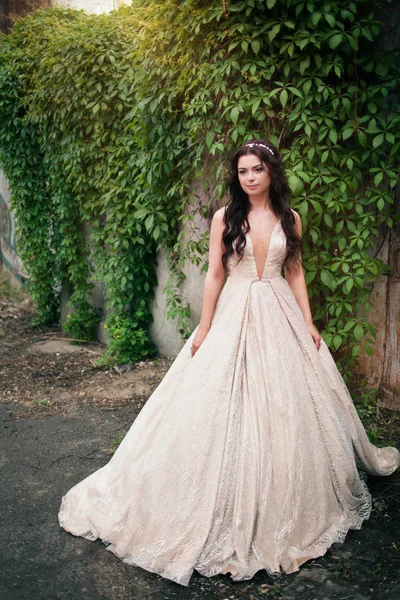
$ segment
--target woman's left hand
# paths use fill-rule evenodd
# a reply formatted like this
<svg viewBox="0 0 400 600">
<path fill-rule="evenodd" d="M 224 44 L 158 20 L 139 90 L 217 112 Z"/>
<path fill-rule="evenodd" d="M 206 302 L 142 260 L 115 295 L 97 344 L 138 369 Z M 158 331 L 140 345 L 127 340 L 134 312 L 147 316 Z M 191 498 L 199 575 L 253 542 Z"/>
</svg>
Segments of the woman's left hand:
<svg viewBox="0 0 400 600">
<path fill-rule="evenodd" d="M 309 331 L 317 349 L 319 350 L 321 346 L 321 336 L 313 323 L 309 324 L 308 323 L 308 327 Z"/>
</svg>

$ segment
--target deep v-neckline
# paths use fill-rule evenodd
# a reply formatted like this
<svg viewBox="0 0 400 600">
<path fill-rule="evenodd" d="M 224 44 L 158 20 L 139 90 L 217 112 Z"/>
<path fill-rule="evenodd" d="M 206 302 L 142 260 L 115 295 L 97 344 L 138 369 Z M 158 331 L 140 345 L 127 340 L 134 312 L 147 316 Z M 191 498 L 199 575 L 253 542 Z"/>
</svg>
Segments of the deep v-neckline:
<svg viewBox="0 0 400 600">
<path fill-rule="evenodd" d="M 274 233 L 277 229 L 278 225 L 282 222 L 280 218 L 276 223 L 271 232 L 268 249 L 261 275 L 260 277 L 257 270 L 257 264 L 255 259 L 254 250 L 254 244 L 249 231 L 244 235 L 249 239 L 251 247 L 253 260 L 256 274 L 259 281 L 262 281 L 267 265 L 270 253 L 271 245 Z"/>
</svg>

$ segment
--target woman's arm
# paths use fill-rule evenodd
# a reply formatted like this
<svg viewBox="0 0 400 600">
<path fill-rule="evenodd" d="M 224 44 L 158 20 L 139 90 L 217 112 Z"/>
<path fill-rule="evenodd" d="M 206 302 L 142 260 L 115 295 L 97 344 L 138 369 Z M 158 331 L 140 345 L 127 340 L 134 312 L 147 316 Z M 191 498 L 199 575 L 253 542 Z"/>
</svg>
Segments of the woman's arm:
<svg viewBox="0 0 400 600">
<path fill-rule="evenodd" d="M 211 324 L 211 320 L 214 312 L 217 301 L 225 281 L 225 271 L 222 262 L 223 247 L 222 240 L 222 236 L 225 225 L 223 221 L 223 216 L 225 209 L 224 207 L 214 213 L 211 225 L 209 249 L 209 265 L 205 281 L 203 294 L 201 318 L 197 332 L 192 344 L 192 357 L 200 346 L 207 334 Z"/>
<path fill-rule="evenodd" d="M 285 266 L 285 277 L 294 294 L 297 303 L 302 311 L 304 318 L 317 349 L 319 349 L 321 344 L 321 336 L 313 323 L 303 268 L 300 257 L 299 262 L 292 266 L 290 272 Z M 300 217 L 297 212 L 293 211 L 296 220 L 295 227 L 297 232 L 300 237 L 302 236 L 302 226 Z"/>
</svg>

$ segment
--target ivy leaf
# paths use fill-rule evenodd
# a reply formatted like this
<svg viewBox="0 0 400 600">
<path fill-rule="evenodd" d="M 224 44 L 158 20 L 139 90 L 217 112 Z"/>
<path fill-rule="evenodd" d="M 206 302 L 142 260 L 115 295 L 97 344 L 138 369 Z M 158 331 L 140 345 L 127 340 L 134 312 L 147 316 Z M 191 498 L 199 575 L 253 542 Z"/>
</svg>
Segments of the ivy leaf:
<svg viewBox="0 0 400 600">
<path fill-rule="evenodd" d="M 358 140 L 361 146 L 365 148 L 367 145 L 367 138 L 366 134 L 362 131 L 359 131 L 358 134 Z"/>
<path fill-rule="evenodd" d="M 378 62 L 375 69 L 376 73 L 381 76 L 384 77 L 388 74 L 389 68 L 387 64 L 380 62 Z"/>
<path fill-rule="evenodd" d="M 236 125 L 238 120 L 239 114 L 239 109 L 236 105 L 231 111 L 230 115 L 232 122 Z"/>
<path fill-rule="evenodd" d="M 261 102 L 261 98 L 259 98 L 253 103 L 252 108 L 252 115 L 254 116 L 258 110 Z"/>
<path fill-rule="evenodd" d="M 137 219 L 141 219 L 146 216 L 147 216 L 148 212 L 149 212 L 147 208 L 141 207 L 135 213 L 136 220 Z"/>
<path fill-rule="evenodd" d="M 150 214 L 145 220 L 145 226 L 147 230 L 148 231 L 150 231 L 152 229 L 154 221 L 154 214 Z"/>
<path fill-rule="evenodd" d="M 336 144 L 337 142 L 337 134 L 336 130 L 332 129 L 329 132 L 329 138 L 333 144 Z"/>
<path fill-rule="evenodd" d="M 276 4 L 276 0 L 267 0 L 267 7 L 268 9 L 272 9 L 275 5 Z"/>
<path fill-rule="evenodd" d="M 303 75 L 305 71 L 310 65 L 310 58 L 308 55 L 304 60 L 300 62 L 299 69 L 301 74 Z"/>
<path fill-rule="evenodd" d="M 280 102 L 283 108 L 285 108 L 287 103 L 288 97 L 288 93 L 286 89 L 283 89 L 280 94 Z"/>
<path fill-rule="evenodd" d="M 329 155 L 329 151 L 327 150 L 323 152 L 321 156 L 321 163 L 325 163 Z"/>
<path fill-rule="evenodd" d="M 357 234 L 357 229 L 355 225 L 352 221 L 347 220 L 347 226 L 350 231 L 351 232 L 355 234 L 356 232 Z"/>
<path fill-rule="evenodd" d="M 303 90 L 305 95 L 307 96 L 310 90 L 312 85 L 312 81 L 311 78 L 307 80 L 306 80 L 304 84 L 303 85 Z"/>
<path fill-rule="evenodd" d="M 320 203 L 314 200 L 311 200 L 311 203 L 315 210 L 318 215 L 321 215 L 323 211 L 323 209 Z"/>
<path fill-rule="evenodd" d="M 343 130 L 342 134 L 342 138 L 344 141 L 349 138 L 350 138 L 354 131 L 353 128 L 347 128 Z"/>
<path fill-rule="evenodd" d="M 352 319 L 349 319 L 345 324 L 343 330 L 344 332 L 348 332 L 349 331 L 354 327 L 355 323 L 356 322 Z M 350 305 L 350 310 L 351 312 L 352 308 Z M 348 304 L 346 303 L 345 303 L 346 305 Z"/>
<path fill-rule="evenodd" d="M 333 291 L 335 291 L 335 290 L 337 286 L 337 282 L 335 278 L 331 272 L 324 269 L 322 269 L 321 272 L 320 278 L 323 284 Z"/>
<path fill-rule="evenodd" d="M 338 222 L 337 223 L 335 229 L 336 232 L 339 233 L 342 231 L 344 225 L 344 221 L 343 219 Z"/>
<path fill-rule="evenodd" d="M 339 33 L 332 36 L 329 41 L 329 46 L 333 49 L 335 49 L 341 43 L 343 38 L 343 34 Z"/>
<path fill-rule="evenodd" d="M 386 139 L 389 143 L 394 144 L 395 142 L 395 136 L 392 134 L 388 132 L 387 134 L 386 132 Z"/>
<path fill-rule="evenodd" d="M 305 277 L 307 285 L 309 285 L 314 279 L 316 275 L 317 271 L 315 270 L 308 270 L 306 273 Z"/>
<path fill-rule="evenodd" d="M 342 99 L 343 108 L 344 107 L 346 111 L 350 111 L 351 109 L 351 102 L 348 98 L 344 97 Z"/>
<path fill-rule="evenodd" d="M 206 144 L 208 148 L 210 148 L 214 140 L 215 135 L 213 131 L 209 131 L 206 136 Z"/>
<path fill-rule="evenodd" d="M 298 179 L 296 175 L 293 174 L 289 176 L 288 181 L 289 186 L 293 194 L 296 194 L 298 190 L 302 187 L 301 181 Z"/>
<path fill-rule="evenodd" d="M 269 42 L 271 43 L 277 35 L 279 32 L 281 28 L 281 26 L 280 24 L 276 24 L 268 33 Z"/>
<path fill-rule="evenodd" d="M 383 134 L 378 134 L 373 140 L 373 147 L 376 148 L 380 146 L 383 142 L 384 141 L 384 137 Z"/>
<path fill-rule="evenodd" d="M 251 45 L 253 52 L 257 55 L 260 49 L 261 45 L 259 41 L 257 40 L 253 40 L 251 43 Z"/>
<path fill-rule="evenodd" d="M 342 344 L 342 337 L 338 334 L 336 334 L 333 338 L 332 342 L 335 350 L 339 350 L 338 349 Z"/>
<path fill-rule="evenodd" d="M 348 279 L 347 279 L 343 287 L 343 290 L 346 295 L 348 295 L 352 289 L 354 285 L 354 283 L 352 279 L 350 278 Z"/>
<path fill-rule="evenodd" d="M 304 217 L 307 215 L 308 211 L 308 203 L 305 199 L 298 207 L 298 210 L 301 216 Z"/>
<path fill-rule="evenodd" d="M 331 27 L 334 27 L 336 23 L 336 19 L 335 18 L 332 14 L 328 13 L 324 15 L 326 20 Z"/>
<path fill-rule="evenodd" d="M 320 237 L 319 232 L 316 231 L 316 229 L 312 228 L 310 229 L 310 233 L 313 243 L 317 244 Z"/>
<path fill-rule="evenodd" d="M 318 25 L 319 22 L 322 16 L 323 15 L 319 12 L 312 13 L 311 20 L 314 26 Z"/>
<path fill-rule="evenodd" d="M 291 93 L 301 98 L 303 98 L 301 91 L 296 88 L 292 86 L 289 86 L 288 88 Z"/>
<path fill-rule="evenodd" d="M 355 326 L 353 333 L 356 340 L 359 341 L 361 340 L 364 334 L 364 330 L 363 326 L 359 323 Z"/>
</svg>

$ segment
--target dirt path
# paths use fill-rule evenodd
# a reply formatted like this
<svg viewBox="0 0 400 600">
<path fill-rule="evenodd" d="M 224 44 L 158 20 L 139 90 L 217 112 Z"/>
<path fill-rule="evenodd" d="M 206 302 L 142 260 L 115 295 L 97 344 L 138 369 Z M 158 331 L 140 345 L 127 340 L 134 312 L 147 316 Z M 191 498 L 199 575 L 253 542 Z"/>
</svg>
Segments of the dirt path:
<svg viewBox="0 0 400 600">
<path fill-rule="evenodd" d="M 83 406 L 94 405 L 102 407 L 106 410 L 117 410 L 126 405 L 139 410 L 168 369 L 173 360 L 162 358 L 140 363 L 130 370 L 113 369 L 109 370 L 99 369 L 94 366 L 95 361 L 105 350 L 105 346 L 97 343 L 75 345 L 70 343 L 60 329 L 33 328 L 30 324 L 33 316 L 29 309 L 29 304 L 24 302 L 18 305 L 0 302 L 0 396 L 0 402 L 7 403 L 17 402 L 25 407 L 24 415 L 35 417 L 58 414 L 69 415 Z"/>
<path fill-rule="evenodd" d="M 374 500 L 374 511 L 360 532 L 349 532 L 344 546 L 335 546 L 321 559 L 311 562 L 297 574 L 283 577 L 273 585 L 262 570 L 249 582 L 233 583 L 228 575 L 207 579 L 194 573 L 189 587 L 185 588 L 146 571 L 126 565 L 108 552 L 100 541 L 92 542 L 71 536 L 59 527 L 57 517 L 61 496 L 73 485 L 106 463 L 117 440 L 130 426 L 146 400 L 170 366 L 172 360 L 164 359 L 143 362 L 130 371 L 98 370 L 93 365 L 95 359 L 105 348 L 100 345 L 71 346 L 58 329 L 39 330 L 29 326 L 31 315 L 28 304 L 13 305 L 0 301 L 0 527 L 1 533 L 0 558 L 0 600 L 158 600 L 171 599 L 192 600 L 281 598 L 285 600 L 397 600 L 400 596 L 400 477 L 370 479 L 369 484 Z M 387 413 L 382 427 L 389 437 L 396 434 L 396 417 Z"/>
</svg>

